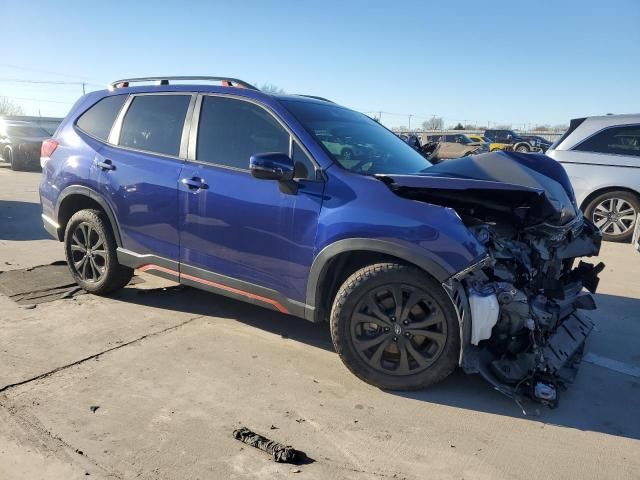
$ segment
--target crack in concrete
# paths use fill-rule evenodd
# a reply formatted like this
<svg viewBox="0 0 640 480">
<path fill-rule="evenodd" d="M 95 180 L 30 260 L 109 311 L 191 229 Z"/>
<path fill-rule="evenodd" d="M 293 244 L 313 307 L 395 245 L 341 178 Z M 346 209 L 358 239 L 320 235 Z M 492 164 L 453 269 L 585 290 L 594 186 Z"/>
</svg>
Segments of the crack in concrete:
<svg viewBox="0 0 640 480">
<path fill-rule="evenodd" d="M 142 341 L 144 339 L 160 335 L 169 331 L 175 330 L 188 324 L 198 319 L 206 317 L 203 315 L 199 315 L 195 317 L 190 318 L 179 324 L 168 327 L 155 332 L 153 332 L 143 335 L 128 342 L 120 344 L 110 348 L 75 361 L 46 372 L 24 380 L 3 386 L 0 390 L 0 394 L 4 393 L 10 389 L 30 383 L 50 376 L 74 366 L 79 365 L 93 359 L 98 358 L 105 354 L 109 353 Z"/>
</svg>

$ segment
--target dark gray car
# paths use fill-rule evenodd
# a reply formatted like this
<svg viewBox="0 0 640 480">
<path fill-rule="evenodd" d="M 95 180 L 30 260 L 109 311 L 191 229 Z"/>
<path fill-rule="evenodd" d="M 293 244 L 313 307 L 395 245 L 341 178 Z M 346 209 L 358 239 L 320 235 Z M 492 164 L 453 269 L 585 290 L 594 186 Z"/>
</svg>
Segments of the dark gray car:
<svg viewBox="0 0 640 480">
<path fill-rule="evenodd" d="M 9 163 L 13 170 L 40 170 L 40 150 L 42 142 L 52 136 L 62 119 L 50 117 L 36 117 L 9 116 L 0 118 L 0 155 L 5 162 Z"/>
</svg>

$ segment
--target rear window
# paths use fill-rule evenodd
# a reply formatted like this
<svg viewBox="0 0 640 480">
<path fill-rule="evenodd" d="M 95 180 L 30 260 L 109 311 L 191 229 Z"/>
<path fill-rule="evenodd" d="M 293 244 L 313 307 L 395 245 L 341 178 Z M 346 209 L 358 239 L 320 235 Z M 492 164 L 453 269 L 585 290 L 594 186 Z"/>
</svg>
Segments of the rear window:
<svg viewBox="0 0 640 480">
<path fill-rule="evenodd" d="M 624 126 L 609 128 L 590 137 L 574 148 L 574 150 L 579 151 L 634 156 L 640 156 L 640 125 L 629 125 Z"/>
<path fill-rule="evenodd" d="M 552 144 L 549 148 L 553 150 L 555 149 L 572 133 L 587 119 L 585 118 L 579 118 L 570 120 L 570 125 L 566 132 Z"/>
<path fill-rule="evenodd" d="M 170 156 L 179 156 L 183 127 L 191 95 L 141 95 L 134 98 L 123 120 L 119 141 L 119 145 L 122 146 Z"/>
<path fill-rule="evenodd" d="M 79 128 L 90 135 L 103 140 L 107 140 L 112 126 L 128 95 L 109 96 L 101 100 L 79 117 L 76 124 Z"/>
</svg>

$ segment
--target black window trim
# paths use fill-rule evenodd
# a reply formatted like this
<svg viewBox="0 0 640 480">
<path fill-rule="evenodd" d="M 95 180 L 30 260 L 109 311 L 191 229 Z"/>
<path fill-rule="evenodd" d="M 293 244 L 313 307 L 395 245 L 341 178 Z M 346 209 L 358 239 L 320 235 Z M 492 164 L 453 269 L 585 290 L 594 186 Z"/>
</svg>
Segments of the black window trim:
<svg viewBox="0 0 640 480">
<path fill-rule="evenodd" d="M 580 153 L 595 154 L 608 155 L 612 155 L 622 157 L 640 158 L 638 155 L 634 155 L 615 153 L 611 153 L 599 152 L 588 150 L 577 150 L 581 145 L 597 135 L 611 129 L 618 128 L 623 128 L 627 127 L 636 128 L 640 128 L 640 123 L 632 123 L 628 124 L 622 124 L 612 125 L 602 128 L 599 130 L 586 137 L 581 141 L 577 144 L 570 148 L 569 151 L 574 151 Z"/>
<path fill-rule="evenodd" d="M 315 178 L 295 179 L 296 180 L 315 181 L 324 182 L 323 175 L 319 172 L 323 171 L 320 166 L 310 153 L 306 146 L 300 140 L 286 123 L 280 119 L 278 115 L 268 106 L 254 99 L 238 95 L 219 93 L 198 93 L 191 116 L 191 129 L 189 135 L 186 160 L 190 163 L 195 163 L 239 172 L 250 173 L 249 168 L 241 168 L 207 161 L 197 160 L 196 155 L 200 116 L 202 109 L 202 104 L 204 96 L 214 97 L 229 98 L 246 102 L 251 103 L 265 110 L 285 131 L 289 136 L 289 156 L 293 159 L 293 142 L 297 143 L 300 148 L 310 160 L 315 170 Z"/>
<path fill-rule="evenodd" d="M 81 113 L 77 116 L 73 123 L 75 129 L 95 140 L 102 143 L 109 143 L 109 140 L 120 115 L 130 101 L 130 94 L 120 94 L 118 95 L 107 95 L 101 98 L 97 101 L 92 104 L 88 107 Z M 109 134 L 106 139 L 99 138 L 92 134 L 81 128 L 77 123 L 85 114 L 99 103 L 108 98 L 119 97 L 126 97 L 114 121 L 111 126 Z"/>
<path fill-rule="evenodd" d="M 116 119 L 112 128 L 107 142 L 109 145 L 119 149 L 183 161 L 187 159 L 187 154 L 189 134 L 191 126 L 192 114 L 195 102 L 197 96 L 197 92 L 165 91 L 167 92 L 149 92 L 130 94 L 128 99 L 125 102 Z M 185 117 L 178 156 L 164 154 L 162 153 L 119 145 L 123 122 L 125 117 L 135 98 L 143 96 L 157 95 L 191 96 L 185 116 Z"/>
</svg>

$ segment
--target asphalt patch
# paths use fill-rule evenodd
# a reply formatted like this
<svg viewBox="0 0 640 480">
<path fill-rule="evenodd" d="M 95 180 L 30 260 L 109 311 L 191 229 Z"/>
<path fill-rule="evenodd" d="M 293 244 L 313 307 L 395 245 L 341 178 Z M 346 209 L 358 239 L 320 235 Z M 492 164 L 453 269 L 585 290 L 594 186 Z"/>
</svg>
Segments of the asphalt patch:
<svg viewBox="0 0 640 480">
<path fill-rule="evenodd" d="M 0 294 L 4 294 L 19 305 L 36 305 L 61 299 L 70 298 L 87 293 L 75 283 L 65 261 L 56 261 L 51 264 L 32 267 L 24 269 L 6 271 L 0 272 Z M 144 282 L 139 278 L 134 276 L 130 284 Z"/>
</svg>

